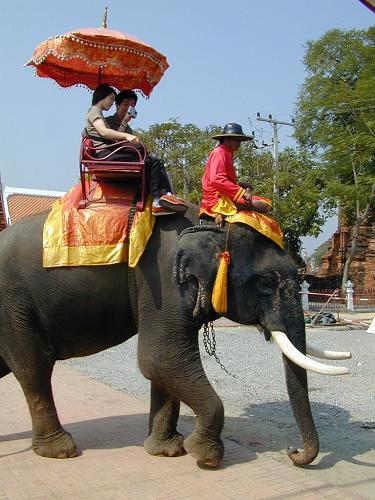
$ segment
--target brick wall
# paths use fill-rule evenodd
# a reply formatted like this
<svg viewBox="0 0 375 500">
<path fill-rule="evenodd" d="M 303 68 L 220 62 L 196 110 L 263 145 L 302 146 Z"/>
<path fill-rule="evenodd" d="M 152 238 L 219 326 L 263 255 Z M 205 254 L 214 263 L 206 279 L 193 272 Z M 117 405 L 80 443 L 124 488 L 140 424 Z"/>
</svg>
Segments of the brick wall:
<svg viewBox="0 0 375 500">
<path fill-rule="evenodd" d="M 360 291 L 366 289 L 371 289 L 375 288 L 375 223 L 371 223 L 361 226 L 356 254 L 351 266 L 349 278 L 354 284 L 355 290 Z M 348 249 L 351 243 L 351 229 L 345 226 L 340 226 L 332 237 L 330 250 L 326 254 L 322 256 L 322 265 L 317 275 L 320 278 L 327 278 L 337 276 L 342 276 Z"/>
</svg>

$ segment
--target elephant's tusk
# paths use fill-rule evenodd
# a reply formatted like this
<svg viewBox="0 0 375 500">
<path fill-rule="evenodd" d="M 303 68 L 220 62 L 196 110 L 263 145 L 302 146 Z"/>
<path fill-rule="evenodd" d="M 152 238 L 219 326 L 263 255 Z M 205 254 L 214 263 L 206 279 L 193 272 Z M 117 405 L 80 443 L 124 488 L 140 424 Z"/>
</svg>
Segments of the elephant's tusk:
<svg viewBox="0 0 375 500">
<path fill-rule="evenodd" d="M 308 358 L 297 349 L 292 344 L 284 332 L 278 331 L 271 331 L 272 337 L 283 353 L 287 357 L 294 363 L 303 368 L 320 374 L 331 375 L 341 375 L 348 374 L 349 372 L 348 368 L 326 365 Z"/>
<path fill-rule="evenodd" d="M 322 349 L 319 347 L 313 345 L 306 341 L 306 353 L 312 356 L 323 359 L 338 360 L 349 359 L 352 357 L 351 352 L 346 352 L 330 351 Z"/>
</svg>

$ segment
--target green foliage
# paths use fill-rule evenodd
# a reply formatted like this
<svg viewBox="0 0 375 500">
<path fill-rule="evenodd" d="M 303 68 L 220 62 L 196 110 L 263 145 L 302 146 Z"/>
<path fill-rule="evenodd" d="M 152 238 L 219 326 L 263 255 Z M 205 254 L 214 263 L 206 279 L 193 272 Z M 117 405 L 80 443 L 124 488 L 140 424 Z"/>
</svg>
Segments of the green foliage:
<svg viewBox="0 0 375 500">
<path fill-rule="evenodd" d="M 210 126 L 203 130 L 192 124 L 181 125 L 176 119 L 171 119 L 167 122 L 162 124 L 155 124 L 150 127 L 148 131 L 138 130 L 137 132 L 145 143 L 150 152 L 163 160 L 169 173 L 171 174 L 173 181 L 173 185 L 175 192 L 195 203 L 199 203 L 201 196 L 201 180 L 207 158 L 214 145 L 211 136 L 220 130 L 218 126 Z"/>
<path fill-rule="evenodd" d="M 287 233 L 299 238 L 306 235 L 317 236 L 320 232 L 320 227 L 324 222 L 324 218 L 319 209 L 321 202 L 320 194 L 321 190 L 321 171 L 312 161 L 308 154 L 291 148 L 288 148 L 281 153 L 280 158 L 279 173 L 277 182 L 279 190 L 279 199 L 275 201 L 275 205 L 278 215 L 283 222 L 284 228 Z"/>
<path fill-rule="evenodd" d="M 375 27 L 365 30 L 342 31 L 337 29 L 329 31 L 318 40 L 308 42 L 304 61 L 308 75 L 300 91 L 297 104 L 296 127 L 296 136 L 301 146 L 312 152 L 320 165 L 323 179 L 322 188 L 322 196 L 330 206 L 340 206 L 350 225 L 363 214 L 369 204 L 374 210 L 373 187 L 375 179 Z"/>
<path fill-rule="evenodd" d="M 288 248 L 296 258 L 302 248 L 300 238 L 308 235 L 317 236 L 320 232 L 320 228 L 326 218 L 319 209 L 322 202 L 320 195 L 322 182 L 320 169 L 313 163 L 309 153 L 291 148 L 286 149 L 280 153 L 277 173 L 275 177 L 273 156 L 268 152 L 257 154 L 243 146 L 237 156 L 237 169 L 240 177 L 247 177 L 254 188 L 254 193 L 271 198 L 273 202 L 273 214 L 280 224 L 283 230 Z M 278 188 L 278 197 L 274 193 L 274 181 Z M 330 214 L 329 207 L 327 207 L 326 216 Z"/>
</svg>

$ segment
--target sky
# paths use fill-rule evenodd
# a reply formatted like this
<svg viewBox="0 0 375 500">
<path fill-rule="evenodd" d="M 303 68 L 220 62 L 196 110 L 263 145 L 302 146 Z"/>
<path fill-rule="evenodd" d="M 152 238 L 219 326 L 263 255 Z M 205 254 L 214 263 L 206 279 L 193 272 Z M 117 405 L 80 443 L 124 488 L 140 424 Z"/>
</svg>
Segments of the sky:
<svg viewBox="0 0 375 500">
<path fill-rule="evenodd" d="M 276 119 L 290 122 L 299 89 L 306 76 L 303 63 L 306 41 L 317 39 L 329 29 L 366 29 L 374 23 L 375 15 L 358 0 L 238 0 L 233 3 L 222 0 L 143 0 L 135 3 L 118 0 L 11 1 L 1 0 L 2 28 L 0 32 L 0 52 L 2 64 L 0 84 L 3 106 L 3 115 L 1 137 L 0 172 L 3 185 L 14 187 L 65 191 L 78 181 L 79 171 L 78 162 L 81 130 L 91 101 L 91 93 L 83 87 L 61 89 L 52 80 L 35 77 L 33 68 L 24 66 L 39 43 L 50 37 L 82 27 L 100 27 L 105 4 L 108 6 L 108 28 L 126 32 L 148 43 L 166 56 L 170 66 L 149 99 L 139 98 L 137 119 L 132 125 L 145 129 L 155 123 L 161 123 L 175 117 L 182 124 L 192 123 L 202 128 L 212 124 L 221 125 L 233 121 L 241 124 L 247 133 L 255 131 L 257 141 L 269 143 L 272 136 L 269 124 L 256 121 L 257 112 L 266 117 L 270 114 Z M 337 228 L 337 220 L 331 219 L 319 238 L 305 238 L 302 243 L 308 254 L 328 238 Z M 282 126 L 279 131 L 280 148 L 294 144 L 292 127 Z"/>
</svg>

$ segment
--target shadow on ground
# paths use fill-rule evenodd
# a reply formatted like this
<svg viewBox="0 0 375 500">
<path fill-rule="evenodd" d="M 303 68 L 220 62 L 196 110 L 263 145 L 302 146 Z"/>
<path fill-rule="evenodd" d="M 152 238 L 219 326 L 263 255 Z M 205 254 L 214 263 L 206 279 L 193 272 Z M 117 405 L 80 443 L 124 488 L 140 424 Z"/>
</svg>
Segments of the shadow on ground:
<svg viewBox="0 0 375 500">
<path fill-rule="evenodd" d="M 223 435 L 227 449 L 223 467 L 256 459 L 257 453 L 268 452 L 278 452 L 287 446 L 301 446 L 301 439 L 288 401 L 279 401 L 250 406 L 243 411 L 243 415 L 239 417 L 226 416 Z M 351 421 L 349 412 L 336 406 L 312 402 L 311 406 L 321 443 L 321 452 L 327 453 L 316 465 L 308 466 L 320 470 L 330 468 L 340 461 L 375 468 L 375 463 L 357 460 L 354 456 L 366 454 L 374 449 L 374 431 L 368 422 Z M 148 431 L 148 414 L 132 414 L 79 421 L 67 424 L 63 427 L 74 436 L 78 448 L 84 452 L 89 449 L 114 449 L 132 446 L 142 447 Z M 194 417 L 182 415 L 177 429 L 185 436 L 191 432 L 194 424 Z M 31 431 L 0 436 L 0 442 L 31 439 Z M 232 452 L 231 442 L 242 445 L 246 451 L 241 457 Z M 18 453 L 28 450 L 28 447 Z"/>
<path fill-rule="evenodd" d="M 337 406 L 314 402 L 311 402 L 312 411 L 320 442 L 320 451 L 325 454 L 313 467 L 317 469 L 324 469 L 332 467 L 338 462 L 342 461 L 367 467 L 375 468 L 375 457 L 371 462 L 355 459 L 356 456 L 374 452 L 375 445 L 375 422 L 351 420 L 349 411 Z M 286 446 L 302 447 L 302 442 L 299 431 L 290 407 L 289 401 L 277 401 L 264 403 L 250 406 L 243 410 L 243 415 L 239 417 L 226 416 L 223 436 L 256 452 L 284 452 Z"/>
</svg>

